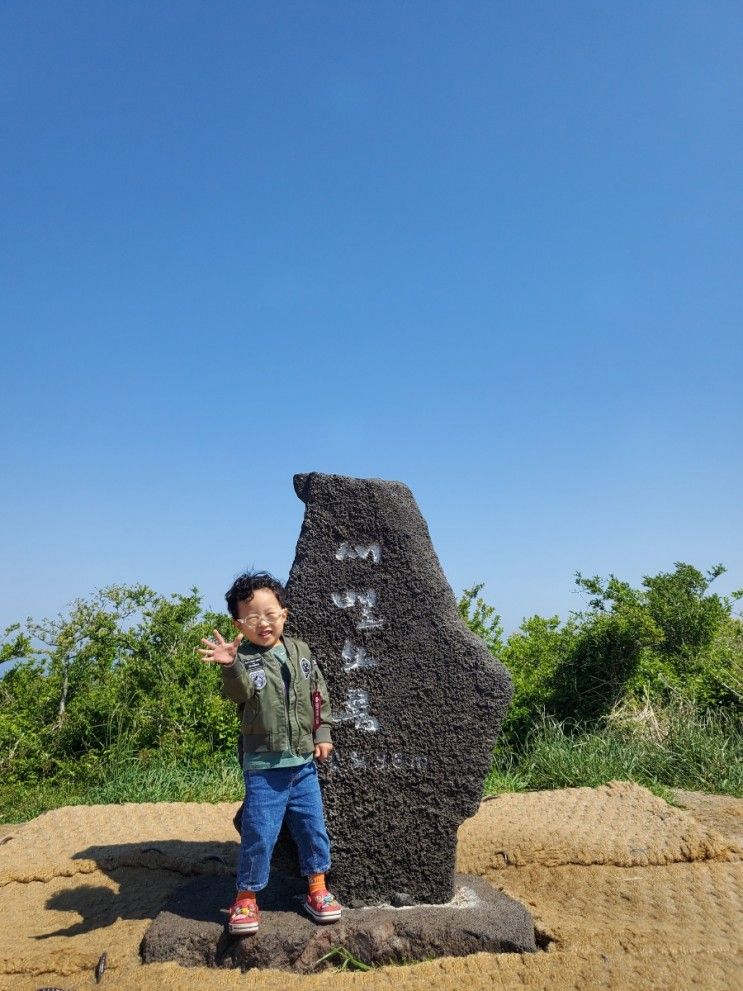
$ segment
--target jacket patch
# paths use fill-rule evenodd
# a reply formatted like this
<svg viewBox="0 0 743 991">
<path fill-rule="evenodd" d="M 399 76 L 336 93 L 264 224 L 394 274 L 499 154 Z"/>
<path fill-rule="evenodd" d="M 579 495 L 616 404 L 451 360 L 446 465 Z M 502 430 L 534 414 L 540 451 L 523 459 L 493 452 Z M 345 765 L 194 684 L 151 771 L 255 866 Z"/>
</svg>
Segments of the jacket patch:
<svg viewBox="0 0 743 991">
<path fill-rule="evenodd" d="M 312 667 L 310 660 L 304 657 L 300 657 L 300 667 L 303 675 L 305 679 L 309 679 Z"/>
<path fill-rule="evenodd" d="M 267 682 L 266 674 L 262 667 L 257 669 L 248 671 L 248 675 L 256 690 L 264 688 Z"/>
</svg>

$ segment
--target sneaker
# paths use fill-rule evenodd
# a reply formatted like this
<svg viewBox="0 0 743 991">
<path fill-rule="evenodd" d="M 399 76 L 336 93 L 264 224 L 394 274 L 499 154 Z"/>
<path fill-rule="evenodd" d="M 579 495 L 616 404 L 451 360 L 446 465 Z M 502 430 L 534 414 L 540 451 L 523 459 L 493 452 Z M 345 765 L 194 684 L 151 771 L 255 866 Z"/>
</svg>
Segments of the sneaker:
<svg viewBox="0 0 743 991">
<path fill-rule="evenodd" d="M 308 894 L 303 902 L 303 906 L 306 912 L 317 922 L 323 923 L 335 921 L 341 917 L 342 907 L 331 893 L 325 889 L 313 894 Z"/>
<path fill-rule="evenodd" d="M 243 898 L 235 901 L 229 910 L 228 930 L 231 935 L 240 935 L 254 932 L 258 929 L 260 922 L 260 912 L 257 903 L 254 899 Z"/>
</svg>

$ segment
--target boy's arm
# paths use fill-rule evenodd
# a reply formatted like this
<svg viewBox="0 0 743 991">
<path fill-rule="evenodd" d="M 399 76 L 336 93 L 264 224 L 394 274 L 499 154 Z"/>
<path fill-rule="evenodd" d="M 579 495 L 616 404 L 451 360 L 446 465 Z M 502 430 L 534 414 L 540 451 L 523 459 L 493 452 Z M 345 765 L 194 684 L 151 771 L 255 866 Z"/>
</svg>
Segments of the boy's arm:
<svg viewBox="0 0 743 991">
<path fill-rule="evenodd" d="M 320 713 L 320 723 L 313 733 L 313 740 L 316 745 L 320 743 L 332 744 L 331 730 L 332 718 L 332 710 L 326 682 L 317 662 L 312 658 L 314 690 L 319 692 L 321 700 Z"/>
<path fill-rule="evenodd" d="M 221 667 L 224 691 L 228 698 L 237 703 L 247 702 L 255 693 L 255 686 L 248 676 L 241 659 L 237 655 L 232 663 Z"/>
</svg>

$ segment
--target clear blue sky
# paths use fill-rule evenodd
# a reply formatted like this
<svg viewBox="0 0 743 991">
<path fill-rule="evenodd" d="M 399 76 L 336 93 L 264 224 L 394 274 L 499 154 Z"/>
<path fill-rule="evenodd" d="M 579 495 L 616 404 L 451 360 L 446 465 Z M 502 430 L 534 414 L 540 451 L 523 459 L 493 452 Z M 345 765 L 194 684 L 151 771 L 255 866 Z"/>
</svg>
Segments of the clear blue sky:
<svg viewBox="0 0 743 991">
<path fill-rule="evenodd" d="M 742 103 L 743 10 L 739 2 L 556 2 L 447 0 L 303 0 L 299 2 L 36 2 L 5 0 L 0 11 L 2 442 L 0 623 L 54 614 L 71 600 L 109 583 L 143 581 L 168 594 L 198 586 L 215 609 L 235 573 L 250 564 L 287 576 L 303 516 L 291 475 L 310 470 L 405 481 L 417 498 L 454 591 L 480 580 L 511 630 L 533 612 L 564 615 L 581 603 L 573 592 L 573 572 L 616 574 L 635 582 L 682 559 L 703 568 L 726 563 L 721 592 L 743 585 Z"/>
</svg>

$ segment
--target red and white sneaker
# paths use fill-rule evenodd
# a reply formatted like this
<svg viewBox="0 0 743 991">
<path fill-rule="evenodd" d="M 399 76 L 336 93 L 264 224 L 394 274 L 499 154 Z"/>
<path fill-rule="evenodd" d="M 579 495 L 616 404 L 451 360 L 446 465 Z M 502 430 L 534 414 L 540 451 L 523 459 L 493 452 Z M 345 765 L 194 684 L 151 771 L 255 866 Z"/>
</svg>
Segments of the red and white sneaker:
<svg viewBox="0 0 743 991">
<path fill-rule="evenodd" d="M 313 894 L 308 894 L 303 902 L 303 906 L 306 912 L 317 922 L 321 923 L 332 922 L 340 919 L 342 911 L 342 907 L 335 898 L 326 888 Z"/>
<path fill-rule="evenodd" d="M 228 929 L 231 935 L 242 935 L 254 932 L 258 929 L 260 922 L 260 910 L 255 899 L 244 898 L 235 900 L 229 911 Z"/>
</svg>

